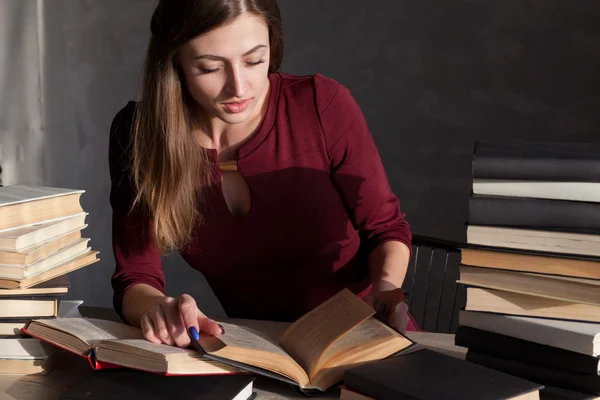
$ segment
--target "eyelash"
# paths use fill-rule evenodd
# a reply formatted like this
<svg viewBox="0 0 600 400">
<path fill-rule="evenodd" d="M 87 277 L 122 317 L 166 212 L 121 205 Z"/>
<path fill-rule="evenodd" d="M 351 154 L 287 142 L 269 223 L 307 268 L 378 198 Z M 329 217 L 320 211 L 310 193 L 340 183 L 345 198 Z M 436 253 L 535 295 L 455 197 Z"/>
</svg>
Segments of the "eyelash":
<svg viewBox="0 0 600 400">
<path fill-rule="evenodd" d="M 252 67 L 257 66 L 264 63 L 265 61 L 266 60 L 262 59 L 256 62 L 249 62 L 248 65 Z M 208 74 L 216 72 L 219 69 L 202 69 L 202 73 L 204 74 Z"/>
</svg>

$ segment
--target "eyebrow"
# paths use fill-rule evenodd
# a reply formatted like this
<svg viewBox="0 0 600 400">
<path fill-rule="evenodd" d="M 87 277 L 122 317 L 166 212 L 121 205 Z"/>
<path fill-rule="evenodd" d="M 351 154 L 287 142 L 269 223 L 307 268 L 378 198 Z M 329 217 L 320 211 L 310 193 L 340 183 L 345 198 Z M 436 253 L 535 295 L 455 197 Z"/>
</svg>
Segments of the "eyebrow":
<svg viewBox="0 0 600 400">
<path fill-rule="evenodd" d="M 217 60 L 217 61 L 221 60 L 225 60 L 225 58 L 224 57 L 220 57 L 215 55 L 206 54 L 204 55 L 197 56 L 193 59 L 206 59 Z M 248 56 L 249 55 L 262 48 L 266 48 L 268 46 L 260 44 L 256 46 L 243 54 L 242 57 Z"/>
</svg>

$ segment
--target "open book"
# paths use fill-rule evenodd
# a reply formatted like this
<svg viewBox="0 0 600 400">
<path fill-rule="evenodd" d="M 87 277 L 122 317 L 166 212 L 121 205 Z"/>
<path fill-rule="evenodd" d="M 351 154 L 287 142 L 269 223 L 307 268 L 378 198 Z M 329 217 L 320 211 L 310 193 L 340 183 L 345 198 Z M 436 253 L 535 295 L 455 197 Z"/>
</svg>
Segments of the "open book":
<svg viewBox="0 0 600 400">
<path fill-rule="evenodd" d="M 196 351 L 160 344 L 154 344 L 146 340 L 139 329 L 122 323 L 106 320 L 87 318 L 58 318 L 52 319 L 33 320 L 23 331 L 27 334 L 43 341 L 87 358 L 94 369 L 104 369 L 120 367 L 124 367 L 167 375 L 212 375 L 229 374 L 242 371 L 234 367 L 207 359 Z"/>
<path fill-rule="evenodd" d="M 344 369 L 367 362 L 382 359 L 412 348 L 413 342 L 374 317 L 375 311 L 346 288 L 290 325 L 278 323 L 246 320 L 218 320 L 225 332 L 219 336 L 201 335 L 198 343 L 208 358 L 279 379 L 304 389 L 313 389 L 323 391 L 343 380 Z"/>
</svg>

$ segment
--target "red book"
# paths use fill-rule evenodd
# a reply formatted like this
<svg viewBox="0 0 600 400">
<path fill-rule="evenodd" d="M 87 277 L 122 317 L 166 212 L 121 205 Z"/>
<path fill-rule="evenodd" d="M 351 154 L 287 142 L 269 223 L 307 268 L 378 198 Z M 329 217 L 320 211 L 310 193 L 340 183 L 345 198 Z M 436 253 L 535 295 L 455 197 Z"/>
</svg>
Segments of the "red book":
<svg viewBox="0 0 600 400">
<path fill-rule="evenodd" d="M 246 373 L 235 367 L 207 359 L 196 350 L 152 343 L 146 340 L 139 329 L 122 323 L 106 320 L 87 318 L 58 318 L 34 320 L 25 328 L 21 328 L 24 333 L 40 340 L 78 355 L 87 359 L 94 370 L 118 368 L 127 368 L 151 372 L 163 375 L 224 375 L 242 373 Z"/>
</svg>

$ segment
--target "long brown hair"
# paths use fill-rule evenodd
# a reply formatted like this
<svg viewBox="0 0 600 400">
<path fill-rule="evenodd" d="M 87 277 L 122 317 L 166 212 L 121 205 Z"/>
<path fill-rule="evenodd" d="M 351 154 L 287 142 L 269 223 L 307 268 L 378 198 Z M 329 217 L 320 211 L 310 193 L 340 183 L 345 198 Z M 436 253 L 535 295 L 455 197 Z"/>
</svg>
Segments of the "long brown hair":
<svg viewBox="0 0 600 400">
<path fill-rule="evenodd" d="M 187 244 L 196 226 L 204 221 L 202 210 L 202 193 L 210 183 L 210 166 L 206 151 L 192 139 L 192 120 L 193 100 L 187 92 L 183 76 L 177 64 L 178 49 L 182 44 L 231 20 L 246 12 L 254 13 L 263 17 L 269 27 L 271 55 L 269 73 L 279 70 L 283 54 L 283 41 L 282 22 L 277 0 L 161 0 L 152 16 L 151 25 L 151 37 L 146 57 L 140 98 L 133 127 L 133 141 L 132 156 L 133 178 L 137 191 L 134 206 L 142 202 L 149 211 L 153 220 L 155 242 L 164 254 L 169 248 L 181 248 Z"/>
</svg>

